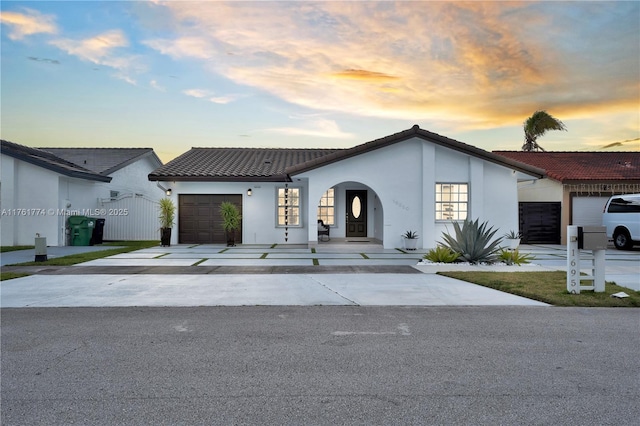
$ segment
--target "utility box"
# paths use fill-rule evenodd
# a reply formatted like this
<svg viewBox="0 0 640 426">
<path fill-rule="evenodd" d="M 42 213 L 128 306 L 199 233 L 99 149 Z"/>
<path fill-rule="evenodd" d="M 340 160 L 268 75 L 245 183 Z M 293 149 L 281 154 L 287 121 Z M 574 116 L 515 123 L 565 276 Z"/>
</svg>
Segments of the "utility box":
<svg viewBox="0 0 640 426">
<path fill-rule="evenodd" d="M 608 243 L 608 239 L 606 233 L 606 227 L 602 226 L 585 226 L 581 227 L 578 227 L 578 249 L 591 250 L 606 250 Z"/>
<path fill-rule="evenodd" d="M 47 248 L 46 237 L 39 237 L 39 236 L 35 238 L 35 261 L 37 262 L 46 261 L 47 259 Z"/>
</svg>

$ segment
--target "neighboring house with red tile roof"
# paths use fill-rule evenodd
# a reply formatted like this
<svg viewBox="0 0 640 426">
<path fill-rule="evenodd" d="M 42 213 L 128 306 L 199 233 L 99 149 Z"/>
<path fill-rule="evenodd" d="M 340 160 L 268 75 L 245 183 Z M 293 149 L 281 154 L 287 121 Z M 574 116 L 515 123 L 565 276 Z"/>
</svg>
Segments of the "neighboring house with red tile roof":
<svg viewBox="0 0 640 426">
<path fill-rule="evenodd" d="M 518 194 L 520 210 L 520 229 L 523 234 L 523 242 L 538 243 L 547 243 L 554 242 L 566 244 L 566 229 L 568 225 L 601 226 L 604 204 L 611 195 L 634 193 L 640 193 L 640 152 L 618 152 L 612 151 L 590 152 L 548 152 L 494 151 L 494 153 L 545 170 L 547 177 L 537 181 L 519 183 Z"/>
<path fill-rule="evenodd" d="M 2 246 L 32 245 L 36 232 L 47 239 L 47 245 L 68 245 L 67 217 L 76 214 L 105 219 L 103 239 L 114 240 L 154 239 L 158 237 L 157 202 L 164 192 L 156 185 L 147 180 L 148 173 L 163 164 L 151 148 L 34 148 L 1 140 L 1 179 L 0 204 L 2 211 Z"/>
<path fill-rule="evenodd" d="M 542 178 L 544 174 L 542 170 L 413 126 L 407 130 L 347 149 L 194 148 L 149 174 L 148 178 L 171 189 L 171 197 L 177 205 L 176 232 L 172 232 L 172 243 L 199 244 L 226 242 L 221 226 L 219 207 L 223 201 L 232 201 L 242 211 L 242 228 L 236 236 L 236 241 L 247 244 L 318 244 L 318 219 L 329 225 L 331 240 L 354 241 L 378 241 L 386 248 L 403 247 L 402 234 L 411 229 L 419 234 L 418 247 L 431 248 L 441 241 L 443 230 L 452 232 L 451 223 L 466 218 L 484 221 L 499 229 L 500 235 L 518 226 L 517 195 L 517 181 Z"/>
</svg>

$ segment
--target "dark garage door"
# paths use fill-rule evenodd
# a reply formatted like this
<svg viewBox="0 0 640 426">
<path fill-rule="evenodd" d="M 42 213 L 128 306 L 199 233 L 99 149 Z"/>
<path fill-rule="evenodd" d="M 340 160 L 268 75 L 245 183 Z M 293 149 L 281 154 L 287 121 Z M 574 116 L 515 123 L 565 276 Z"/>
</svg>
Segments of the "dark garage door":
<svg viewBox="0 0 640 426">
<path fill-rule="evenodd" d="M 179 197 L 179 215 L 178 232 L 179 230 L 178 242 L 185 244 L 225 244 L 226 240 L 219 211 L 221 203 L 225 201 L 229 201 L 237 205 L 242 213 L 242 195 L 230 194 L 181 194 Z M 242 243 L 242 228 L 236 231 L 235 239 L 236 243 Z"/>
<path fill-rule="evenodd" d="M 519 213 L 520 231 L 522 234 L 522 243 L 527 244 L 560 244 L 561 240 L 561 203 L 557 202 L 521 202 L 519 205 Z"/>
</svg>

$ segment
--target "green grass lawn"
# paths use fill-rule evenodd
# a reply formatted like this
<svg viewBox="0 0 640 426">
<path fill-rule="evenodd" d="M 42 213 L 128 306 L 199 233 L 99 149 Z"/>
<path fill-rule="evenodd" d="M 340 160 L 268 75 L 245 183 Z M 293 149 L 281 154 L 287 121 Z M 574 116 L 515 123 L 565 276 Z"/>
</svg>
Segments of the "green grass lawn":
<svg viewBox="0 0 640 426">
<path fill-rule="evenodd" d="M 539 272 L 473 272 L 439 272 L 440 275 L 458 279 L 498 290 L 547 303 L 556 306 L 597 307 L 640 307 L 640 293 L 627 288 L 618 286 L 609 282 L 605 283 L 605 293 L 596 293 L 592 291 L 583 291 L 579 294 L 569 294 L 566 289 L 566 272 L 561 271 Z M 631 297 L 621 299 L 610 296 L 619 292 L 624 292 Z"/>
<path fill-rule="evenodd" d="M 25 273 L 7 272 L 4 272 L 0 273 L 0 281 L 7 280 L 28 276 L 31 274 Z"/>
<path fill-rule="evenodd" d="M 28 262 L 16 264 L 22 266 L 68 266 L 114 255 L 157 246 L 159 245 L 159 241 L 155 240 L 151 241 L 124 241 L 103 243 L 103 246 L 114 246 L 116 248 L 104 250 L 77 254 L 55 258 L 42 262 Z M 27 274 L 18 274 L 10 272 L 2 272 L 0 275 L 0 280 L 10 279 L 29 275 Z M 34 247 L 26 247 L 26 249 Z"/>
<path fill-rule="evenodd" d="M 33 249 L 36 247 L 32 245 L 30 246 L 26 245 L 24 246 L 0 246 L 0 253 L 15 251 Z"/>
<path fill-rule="evenodd" d="M 125 253 L 141 249 L 158 246 L 160 241 L 122 241 L 120 242 L 111 242 L 103 244 L 103 246 L 116 246 L 116 248 L 98 251 L 82 253 L 55 258 L 53 258 L 43 262 L 30 262 L 20 263 L 21 266 L 67 266 L 88 261 L 102 258 L 118 254 Z"/>
</svg>

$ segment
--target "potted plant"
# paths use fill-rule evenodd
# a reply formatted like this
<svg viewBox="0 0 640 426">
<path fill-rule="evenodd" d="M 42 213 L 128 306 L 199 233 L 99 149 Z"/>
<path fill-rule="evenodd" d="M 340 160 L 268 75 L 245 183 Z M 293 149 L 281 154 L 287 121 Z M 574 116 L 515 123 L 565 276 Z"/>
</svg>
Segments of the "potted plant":
<svg viewBox="0 0 640 426">
<path fill-rule="evenodd" d="M 162 198 L 159 203 L 159 207 L 160 213 L 159 217 L 161 233 L 161 246 L 170 246 L 171 236 L 171 232 L 175 217 L 175 212 L 176 208 L 173 202 L 170 198 Z"/>
<path fill-rule="evenodd" d="M 408 250 L 416 250 L 417 246 L 417 242 L 418 236 L 417 232 L 409 230 L 403 234 L 403 236 L 405 243 L 405 249 Z"/>
<path fill-rule="evenodd" d="M 240 212 L 237 206 L 230 202 L 226 201 L 221 203 L 220 208 L 220 213 L 223 221 L 222 225 L 226 235 L 227 242 L 227 246 L 235 246 L 235 231 L 240 228 L 241 218 Z"/>
<path fill-rule="evenodd" d="M 503 236 L 503 239 L 506 245 L 505 248 L 509 250 L 516 250 L 518 247 L 520 243 L 521 239 L 521 235 L 519 232 L 511 230 Z"/>
</svg>

